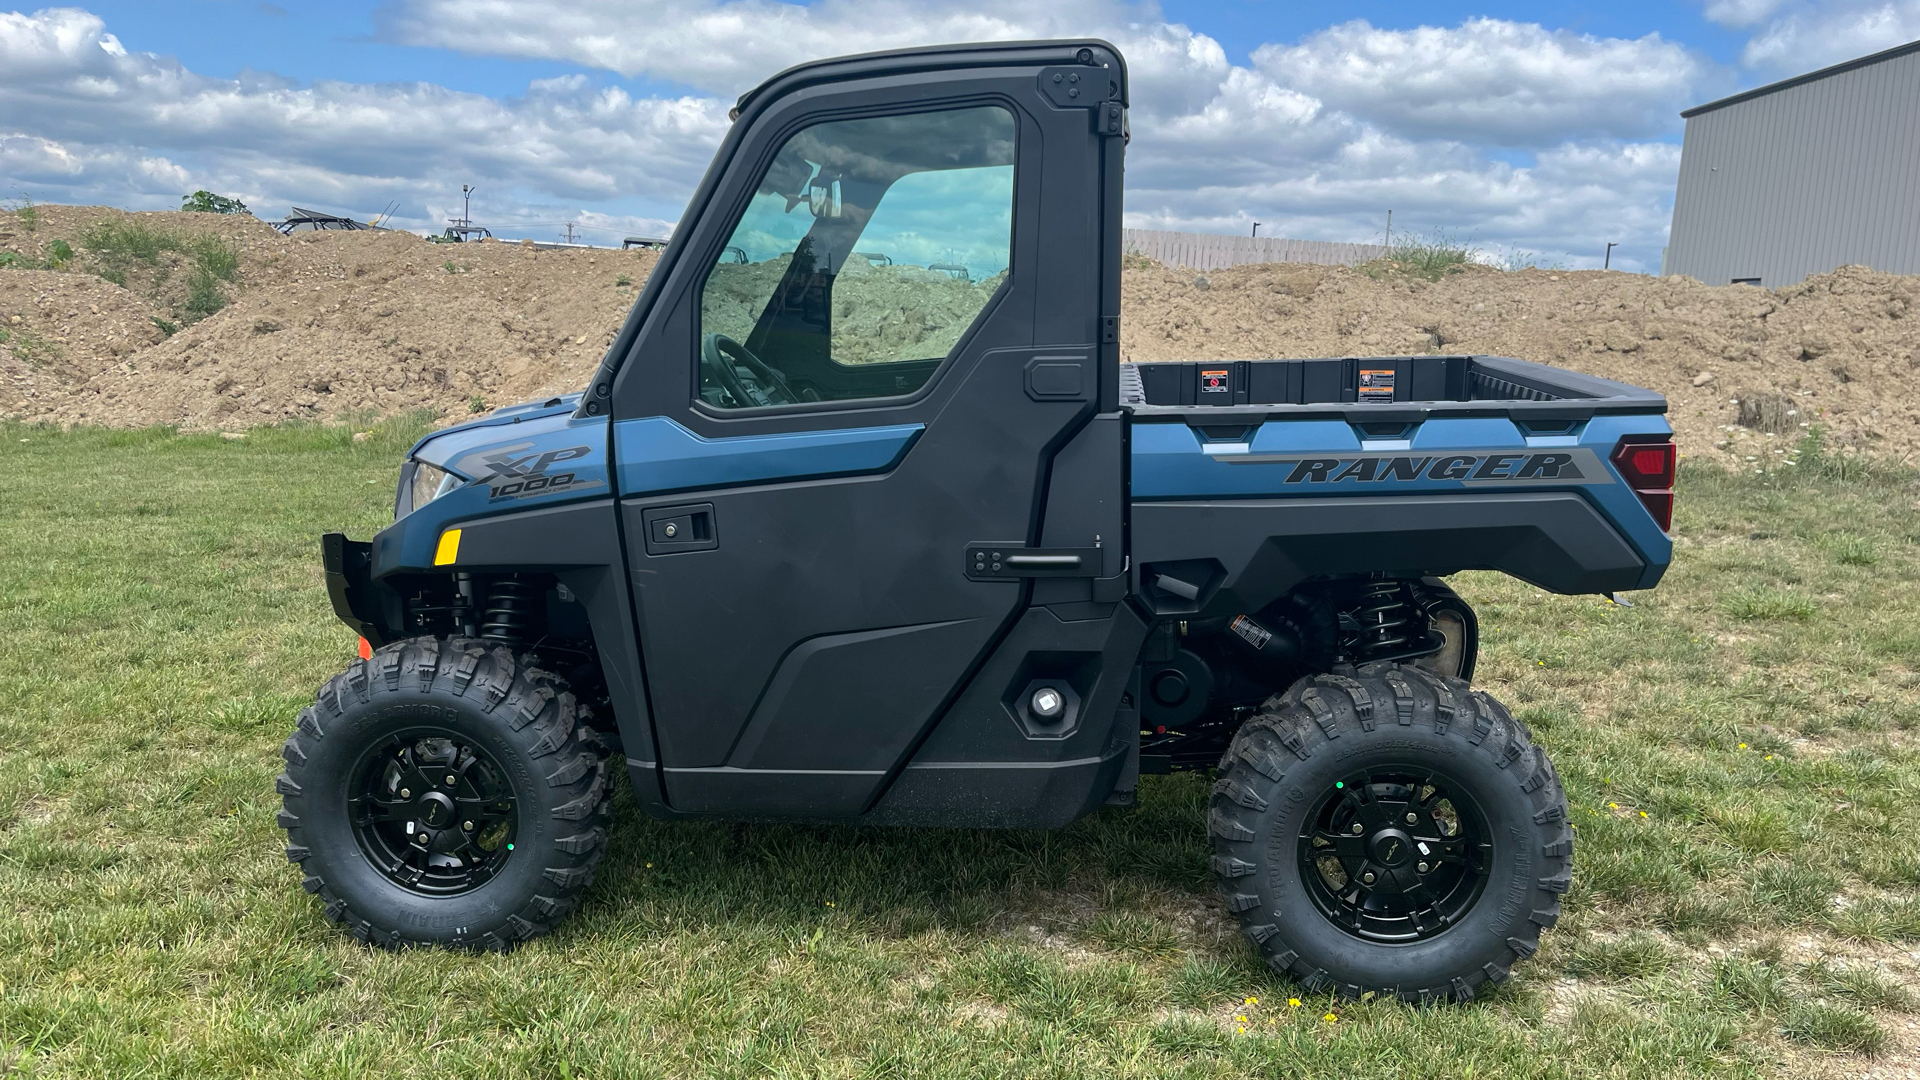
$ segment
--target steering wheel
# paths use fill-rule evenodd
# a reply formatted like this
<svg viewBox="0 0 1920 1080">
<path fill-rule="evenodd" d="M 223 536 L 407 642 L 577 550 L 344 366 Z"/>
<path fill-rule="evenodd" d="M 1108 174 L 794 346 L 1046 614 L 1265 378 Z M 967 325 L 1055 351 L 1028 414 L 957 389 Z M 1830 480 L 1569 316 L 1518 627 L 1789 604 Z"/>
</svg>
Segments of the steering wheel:
<svg viewBox="0 0 1920 1080">
<path fill-rule="evenodd" d="M 738 341 L 720 333 L 707 333 L 702 340 L 702 364 L 711 371 L 724 390 L 742 407 L 793 404 L 802 401 L 801 396 L 795 393 L 782 374 L 760 359 Z M 751 371 L 760 386 L 750 388 L 740 377 L 733 363 L 735 359 Z"/>
</svg>

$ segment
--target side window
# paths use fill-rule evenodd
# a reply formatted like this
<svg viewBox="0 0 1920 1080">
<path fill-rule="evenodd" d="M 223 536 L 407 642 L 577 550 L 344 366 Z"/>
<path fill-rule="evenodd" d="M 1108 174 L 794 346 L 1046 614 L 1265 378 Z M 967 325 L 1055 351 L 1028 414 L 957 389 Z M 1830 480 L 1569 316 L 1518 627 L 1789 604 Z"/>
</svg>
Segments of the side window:
<svg viewBox="0 0 1920 1080">
<path fill-rule="evenodd" d="M 980 314 L 1009 269 L 1016 120 L 1005 108 L 990 106 L 822 123 L 800 130 L 782 146 L 701 289 L 700 398 L 718 408 L 739 408 L 902 395 L 923 386 Z"/>
</svg>

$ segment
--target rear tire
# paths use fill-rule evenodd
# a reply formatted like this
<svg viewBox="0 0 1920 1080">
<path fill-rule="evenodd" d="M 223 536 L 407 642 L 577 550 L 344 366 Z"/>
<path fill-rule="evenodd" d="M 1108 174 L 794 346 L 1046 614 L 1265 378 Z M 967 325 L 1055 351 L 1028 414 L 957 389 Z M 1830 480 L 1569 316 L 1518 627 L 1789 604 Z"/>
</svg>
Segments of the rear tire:
<svg viewBox="0 0 1920 1080">
<path fill-rule="evenodd" d="M 326 682 L 282 748 L 287 769 L 275 782 L 284 802 L 277 821 L 288 834 L 287 858 L 302 868 L 302 886 L 322 899 L 326 916 L 364 942 L 386 947 L 425 944 L 504 951 L 519 941 L 547 932 L 575 908 L 607 849 L 609 783 L 604 744 L 564 682 L 497 644 L 466 638 L 420 637 L 388 645 Z"/>
<path fill-rule="evenodd" d="M 1563 790 L 1549 760 L 1499 702 L 1483 692 L 1411 665 L 1375 662 L 1351 674 L 1304 678 L 1242 725 L 1222 760 L 1209 814 L 1215 874 L 1229 907 L 1270 966 L 1311 990 L 1354 998 L 1371 991 L 1411 1001 L 1468 1000 L 1487 984 L 1506 980 L 1513 964 L 1534 954 L 1541 931 L 1554 925 L 1570 879 L 1572 842 Z"/>
</svg>

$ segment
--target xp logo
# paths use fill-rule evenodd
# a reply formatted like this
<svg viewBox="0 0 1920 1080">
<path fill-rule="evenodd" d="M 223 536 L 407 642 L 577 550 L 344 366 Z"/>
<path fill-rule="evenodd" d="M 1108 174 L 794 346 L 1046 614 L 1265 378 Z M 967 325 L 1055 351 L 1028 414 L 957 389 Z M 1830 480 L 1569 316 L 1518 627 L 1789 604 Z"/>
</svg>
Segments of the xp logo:
<svg viewBox="0 0 1920 1080">
<path fill-rule="evenodd" d="M 587 445 L 535 453 L 524 453 L 514 450 L 484 456 L 480 461 L 492 471 L 480 481 L 489 485 L 491 500 L 521 497 L 573 487 L 576 481 L 576 472 L 548 473 L 549 468 L 558 463 L 583 458 L 592 451 Z"/>
</svg>

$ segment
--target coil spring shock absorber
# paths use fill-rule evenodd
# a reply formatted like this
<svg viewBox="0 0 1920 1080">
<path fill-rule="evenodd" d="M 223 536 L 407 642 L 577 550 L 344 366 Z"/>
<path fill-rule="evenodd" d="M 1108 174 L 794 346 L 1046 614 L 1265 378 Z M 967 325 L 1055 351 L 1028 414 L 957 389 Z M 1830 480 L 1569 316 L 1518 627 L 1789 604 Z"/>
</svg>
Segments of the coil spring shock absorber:
<svg viewBox="0 0 1920 1080">
<path fill-rule="evenodd" d="M 536 604 L 541 599 L 541 593 L 533 584 L 510 577 L 495 580 L 488 591 L 487 604 L 479 631 L 480 639 L 516 647 L 524 644 L 532 631 Z"/>
<path fill-rule="evenodd" d="M 1365 584 L 1356 618 L 1360 626 L 1356 650 L 1364 661 L 1404 653 L 1412 643 L 1414 631 L 1414 613 L 1402 583 L 1394 579 L 1376 578 Z"/>
</svg>

